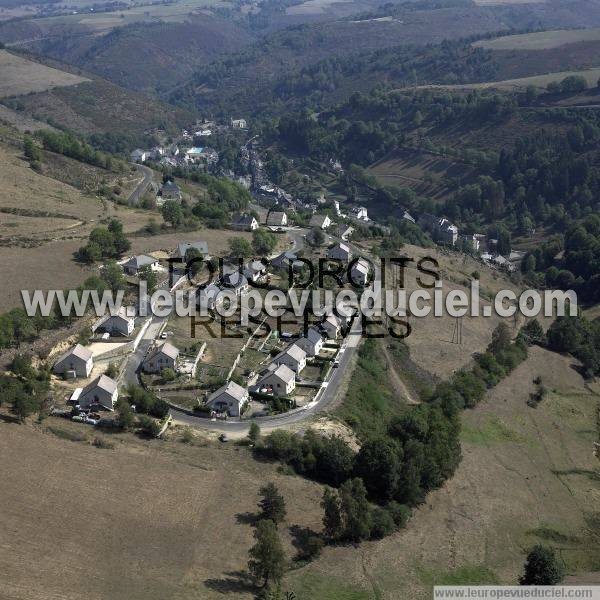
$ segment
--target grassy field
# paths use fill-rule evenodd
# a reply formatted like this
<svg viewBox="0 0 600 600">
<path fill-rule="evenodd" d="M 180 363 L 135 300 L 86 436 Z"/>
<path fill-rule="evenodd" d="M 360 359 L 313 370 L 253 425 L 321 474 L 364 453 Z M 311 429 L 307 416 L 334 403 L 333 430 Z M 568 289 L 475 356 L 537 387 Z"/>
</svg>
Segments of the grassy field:
<svg viewBox="0 0 600 600">
<path fill-rule="evenodd" d="M 3 75 L 0 79 L 0 98 L 28 94 L 34 92 L 42 92 L 59 87 L 73 86 L 90 80 L 85 78 L 40 64 L 12 54 L 4 50 L 0 50 L 0 71 Z"/>
<path fill-rule="evenodd" d="M 589 87 L 596 87 L 600 74 L 600 68 L 594 68 L 581 70 L 563 71 L 510 79 L 471 84 L 467 84 L 440 86 L 421 86 L 424 88 L 434 88 L 455 90 L 482 89 L 497 89 L 503 91 L 513 91 L 526 88 L 528 86 L 532 86 L 545 89 L 550 82 L 559 82 L 569 76 L 582 76 L 586 81 Z"/>
<path fill-rule="evenodd" d="M 426 504 L 418 510 L 406 529 L 380 542 L 363 544 L 360 548 L 342 547 L 328 548 L 321 559 L 302 570 L 288 575 L 288 587 L 296 592 L 310 590 L 313 598 L 409 598 L 417 600 L 429 598 L 434 584 L 515 584 L 521 572 L 526 550 L 535 543 L 542 542 L 555 547 L 573 581 L 583 577 L 591 583 L 600 583 L 599 528 L 597 506 L 600 484 L 597 474 L 597 462 L 591 451 L 594 434 L 594 414 L 599 397 L 588 389 L 567 358 L 532 347 L 529 359 L 489 394 L 485 401 L 463 417 L 463 460 L 454 477 L 441 489 L 430 495 Z M 534 388 L 533 379 L 542 372 L 544 384 L 551 392 L 537 409 L 528 408 L 526 401 Z"/>
<path fill-rule="evenodd" d="M 540 50 L 556 48 L 568 44 L 600 40 L 600 28 L 591 28 L 589 29 L 557 30 L 534 32 L 523 34 L 504 36 L 492 39 L 480 40 L 473 43 L 473 46 L 493 50 Z"/>
<path fill-rule="evenodd" d="M 84 596 L 90 600 L 183 599 L 251 598 L 254 590 L 240 571 L 245 569 L 249 547 L 253 544 L 251 520 L 256 511 L 259 487 L 273 480 L 286 498 L 288 517 L 280 528 L 289 558 L 295 556 L 290 529 L 294 527 L 320 528 L 320 485 L 301 479 L 277 474 L 275 465 L 255 462 L 244 448 L 200 441 L 193 445 L 175 441 L 144 441 L 131 436 L 104 436 L 115 449 L 99 449 L 90 444 L 94 430 L 51 417 L 45 424 L 46 433 L 0 421 L 0 446 L 5 466 L 0 496 L 3 508 L 0 523 L 3 533 L 3 551 L 0 556 L 3 598 L 76 600 Z"/>
</svg>

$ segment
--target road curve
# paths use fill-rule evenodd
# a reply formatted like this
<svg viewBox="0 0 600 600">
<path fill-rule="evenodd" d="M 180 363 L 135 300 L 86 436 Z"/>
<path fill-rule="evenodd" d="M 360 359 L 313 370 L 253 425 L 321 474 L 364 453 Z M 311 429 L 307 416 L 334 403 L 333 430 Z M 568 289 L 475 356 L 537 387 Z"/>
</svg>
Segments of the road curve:
<svg viewBox="0 0 600 600">
<path fill-rule="evenodd" d="M 130 195 L 127 203 L 131 206 L 138 206 L 141 197 L 147 190 L 153 179 L 153 171 L 149 167 L 136 163 L 132 163 L 137 170 L 143 174 L 143 178 Z"/>
</svg>

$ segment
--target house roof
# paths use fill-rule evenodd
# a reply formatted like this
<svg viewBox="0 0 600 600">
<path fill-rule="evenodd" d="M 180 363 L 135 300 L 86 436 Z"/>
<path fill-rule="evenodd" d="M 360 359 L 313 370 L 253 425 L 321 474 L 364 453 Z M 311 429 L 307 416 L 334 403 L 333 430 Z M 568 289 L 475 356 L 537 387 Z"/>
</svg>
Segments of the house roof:
<svg viewBox="0 0 600 600">
<path fill-rule="evenodd" d="M 360 272 L 366 275 L 369 273 L 369 263 L 363 258 L 359 258 L 357 262 L 353 265 L 352 270 L 355 270 Z"/>
<path fill-rule="evenodd" d="M 128 259 L 124 264 L 124 266 L 131 267 L 138 269 L 144 266 L 154 264 L 158 262 L 158 260 L 150 256 L 146 255 L 136 255 L 138 256 L 133 256 Z"/>
<path fill-rule="evenodd" d="M 295 361 L 299 362 L 306 358 L 306 352 L 300 347 L 294 343 L 287 348 L 283 353 L 291 356 Z"/>
<path fill-rule="evenodd" d="M 151 352 L 146 360 L 149 360 L 160 354 L 163 354 L 174 360 L 176 360 L 179 355 L 179 350 L 174 346 L 168 342 L 164 342 L 164 343 L 158 346 Z"/>
<path fill-rule="evenodd" d="M 248 393 L 246 389 L 233 381 L 229 381 L 214 392 L 208 397 L 207 403 L 211 402 L 221 395 L 223 394 L 227 394 L 231 396 L 241 402 L 244 400 Z"/>
<path fill-rule="evenodd" d="M 247 278 L 237 270 L 231 272 L 224 275 L 223 280 L 224 284 L 228 287 L 238 288 L 248 284 Z"/>
<path fill-rule="evenodd" d="M 310 224 L 311 226 L 315 226 L 322 227 L 327 220 L 331 221 L 330 220 L 328 215 L 318 214 L 314 214 L 310 220 Z"/>
<path fill-rule="evenodd" d="M 255 219 L 256 218 L 252 215 L 248 214 L 235 214 L 232 219 L 232 223 L 237 224 L 246 224 L 248 225 L 252 223 Z"/>
<path fill-rule="evenodd" d="M 326 318 L 322 324 L 329 323 L 337 328 L 341 327 L 341 323 L 339 319 L 335 314 L 331 313 Z"/>
<path fill-rule="evenodd" d="M 276 266 L 281 266 L 286 265 L 291 262 L 297 261 L 297 256 L 293 252 L 289 251 L 285 251 L 271 261 Z"/>
<path fill-rule="evenodd" d="M 286 384 L 295 379 L 295 375 L 293 371 L 285 364 L 281 364 L 274 370 L 266 374 L 261 380 L 261 381 L 268 377 L 274 376 L 277 377 L 286 383 Z"/>
<path fill-rule="evenodd" d="M 175 192 L 179 191 L 179 188 L 177 184 L 172 180 L 167 180 L 162 186 L 162 190 L 165 191 L 171 191 Z"/>
<path fill-rule="evenodd" d="M 77 344 L 72 348 L 67 351 L 60 356 L 56 362 L 56 364 L 60 363 L 68 357 L 73 356 L 87 362 L 94 355 L 91 351 L 80 344 Z"/>
<path fill-rule="evenodd" d="M 350 254 L 350 250 L 349 246 L 344 243 L 338 243 L 329 250 L 330 254 L 336 250 L 340 250 L 345 253 L 349 255 Z"/>
<path fill-rule="evenodd" d="M 267 218 L 267 222 L 269 222 L 282 223 L 283 221 L 286 216 L 285 212 L 281 211 L 272 211 L 268 214 Z"/>
<path fill-rule="evenodd" d="M 319 340 L 323 340 L 322 339 L 321 333 L 314 327 L 310 327 L 312 328 L 309 328 L 305 336 L 304 337 L 314 344 L 318 343 Z"/>
<path fill-rule="evenodd" d="M 101 375 L 94 380 L 84 388 L 81 395 L 85 395 L 97 388 L 98 388 L 112 395 L 117 388 L 117 382 L 111 378 L 105 375 Z"/>
<path fill-rule="evenodd" d="M 194 248 L 204 255 L 207 256 L 209 253 L 208 245 L 206 241 L 197 241 L 193 242 L 187 242 L 179 243 L 177 247 L 177 252 L 180 257 L 184 257 L 188 249 Z"/>
</svg>

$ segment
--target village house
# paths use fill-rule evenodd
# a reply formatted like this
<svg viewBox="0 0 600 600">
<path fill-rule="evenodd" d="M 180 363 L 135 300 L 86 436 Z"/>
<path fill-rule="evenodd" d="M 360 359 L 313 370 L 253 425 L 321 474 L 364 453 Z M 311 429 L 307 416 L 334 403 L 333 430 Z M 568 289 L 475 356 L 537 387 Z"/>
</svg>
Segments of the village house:
<svg viewBox="0 0 600 600">
<path fill-rule="evenodd" d="M 248 279 L 237 269 L 226 273 L 222 278 L 221 282 L 224 289 L 232 290 L 238 296 L 248 291 L 249 287 Z"/>
<path fill-rule="evenodd" d="M 224 301 L 224 296 L 221 289 L 216 284 L 210 284 L 205 288 L 197 290 L 197 306 L 202 310 L 213 310 Z"/>
<path fill-rule="evenodd" d="M 266 276 L 267 272 L 267 266 L 259 260 L 255 260 L 248 263 L 244 269 L 243 273 L 246 278 L 254 283 L 261 281 Z"/>
<path fill-rule="evenodd" d="M 461 239 L 465 247 L 469 247 L 477 252 L 479 250 L 480 244 L 478 236 L 476 234 L 470 235 L 465 234 L 460 236 Z"/>
<path fill-rule="evenodd" d="M 113 315 L 106 315 L 95 328 L 102 330 L 112 335 L 118 334 L 116 335 L 128 336 L 133 332 L 135 325 L 135 317 L 127 315 L 127 307 L 122 307 Z"/>
<path fill-rule="evenodd" d="M 53 367 L 53 372 L 58 375 L 62 375 L 66 378 L 88 378 L 93 368 L 93 356 L 91 351 L 79 344 L 78 344 L 60 356 Z"/>
<path fill-rule="evenodd" d="M 358 220 L 365 221 L 365 222 L 370 220 L 368 216 L 368 213 L 367 208 L 363 207 L 356 207 L 351 209 L 351 213 L 352 217 Z"/>
<path fill-rule="evenodd" d="M 350 249 L 348 245 L 344 243 L 338 243 L 328 250 L 327 257 L 328 259 L 349 262 L 352 256 Z"/>
<path fill-rule="evenodd" d="M 306 367 L 306 352 L 300 347 L 294 343 L 274 358 L 272 362 L 277 365 L 285 364 L 297 374 L 298 374 Z"/>
<path fill-rule="evenodd" d="M 321 323 L 321 327 L 325 332 L 329 339 L 336 339 L 340 333 L 342 324 L 340 319 L 336 315 L 332 313 L 327 316 L 325 320 Z"/>
<path fill-rule="evenodd" d="M 310 327 L 307 331 L 306 335 L 298 339 L 295 344 L 303 350 L 308 356 L 313 357 L 318 355 L 322 349 L 324 340 L 320 332 L 314 327 Z"/>
<path fill-rule="evenodd" d="M 132 161 L 138 163 L 142 163 L 146 161 L 148 156 L 148 155 L 147 151 L 140 149 L 134 149 L 136 150 L 132 151 L 130 156 Z"/>
<path fill-rule="evenodd" d="M 172 180 L 168 180 L 162 184 L 160 192 L 163 201 L 172 200 L 180 201 L 182 197 L 181 191 L 178 185 Z"/>
<path fill-rule="evenodd" d="M 175 256 L 179 258 L 184 259 L 188 250 L 193 249 L 197 250 L 204 258 L 209 257 L 209 250 L 208 245 L 206 241 L 196 241 L 194 242 L 184 242 L 178 244 L 175 252 Z"/>
<path fill-rule="evenodd" d="M 240 417 L 244 407 L 249 401 L 249 395 L 247 389 L 232 381 L 229 381 L 209 396 L 206 403 L 211 409 L 219 413 L 226 413 L 232 417 Z"/>
<path fill-rule="evenodd" d="M 117 382 L 105 375 L 101 375 L 82 390 L 77 400 L 80 407 L 85 410 L 91 409 L 97 407 L 102 407 L 108 410 L 112 411 L 118 398 Z"/>
<path fill-rule="evenodd" d="M 445 218 L 441 218 L 427 213 L 424 213 L 419 216 L 418 222 L 419 226 L 429 233 L 436 242 L 451 245 L 455 245 L 458 238 L 458 229 L 455 225 L 451 224 L 449 220 Z"/>
<path fill-rule="evenodd" d="M 367 283 L 369 277 L 370 267 L 369 262 L 363 258 L 359 258 L 352 266 L 350 270 L 350 274 L 352 282 L 356 285 L 362 286 L 364 287 Z"/>
<path fill-rule="evenodd" d="M 253 215 L 245 214 L 235 214 L 232 219 L 231 226 L 233 229 L 241 231 L 253 231 L 259 228 L 259 224 L 257 220 Z"/>
<path fill-rule="evenodd" d="M 285 251 L 279 255 L 272 260 L 271 264 L 274 268 L 281 269 L 288 269 L 290 265 L 300 267 L 304 264 L 300 261 L 298 261 L 297 257 L 293 252 L 289 251 Z"/>
<path fill-rule="evenodd" d="M 282 211 L 270 211 L 267 216 L 266 225 L 273 227 L 280 227 L 287 226 L 288 220 L 286 213 Z"/>
<path fill-rule="evenodd" d="M 338 225 L 334 230 L 333 234 L 338 237 L 344 241 L 347 241 L 354 232 L 355 228 L 349 225 L 343 223 Z"/>
<path fill-rule="evenodd" d="M 246 129 L 247 127 L 247 123 L 245 119 L 231 119 L 231 127 L 235 129 Z"/>
<path fill-rule="evenodd" d="M 280 364 L 277 368 L 268 371 L 257 383 L 258 390 L 263 392 L 263 390 L 276 396 L 289 396 L 295 388 L 296 384 L 294 371 L 284 364 Z"/>
<path fill-rule="evenodd" d="M 314 214 L 311 219 L 309 223 L 310 227 L 314 227 L 325 230 L 332 224 L 330 217 L 328 215 L 318 214 Z"/>
<path fill-rule="evenodd" d="M 145 359 L 142 366 L 144 371 L 148 373 L 159 373 L 166 368 L 177 370 L 177 361 L 179 354 L 179 350 L 174 346 L 168 342 L 164 342 L 150 350 L 149 354 Z"/>
<path fill-rule="evenodd" d="M 122 266 L 125 273 L 129 275 L 137 275 L 142 267 L 149 266 L 154 271 L 158 271 L 160 267 L 158 259 L 147 255 L 137 255 L 129 258 Z"/>
</svg>

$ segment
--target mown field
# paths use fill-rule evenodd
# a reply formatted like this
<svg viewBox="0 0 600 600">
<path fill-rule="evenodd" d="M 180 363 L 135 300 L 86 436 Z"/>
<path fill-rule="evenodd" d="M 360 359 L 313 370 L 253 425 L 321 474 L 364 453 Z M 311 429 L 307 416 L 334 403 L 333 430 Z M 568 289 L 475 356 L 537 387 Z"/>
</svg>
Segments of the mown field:
<svg viewBox="0 0 600 600">
<path fill-rule="evenodd" d="M 2 75 L 0 79 L 0 98 L 23 95 L 35 92 L 42 92 L 59 87 L 72 86 L 89 81 L 88 79 L 34 62 L 0 49 L 0 71 Z"/>
<path fill-rule="evenodd" d="M 473 47 L 479 47 L 491 50 L 540 50 L 556 48 L 568 44 L 583 42 L 596 41 L 600 40 L 600 28 L 591 28 L 587 29 L 557 30 L 534 32 L 523 34 L 504 36 L 492 39 L 480 40 L 473 43 Z"/>
</svg>

